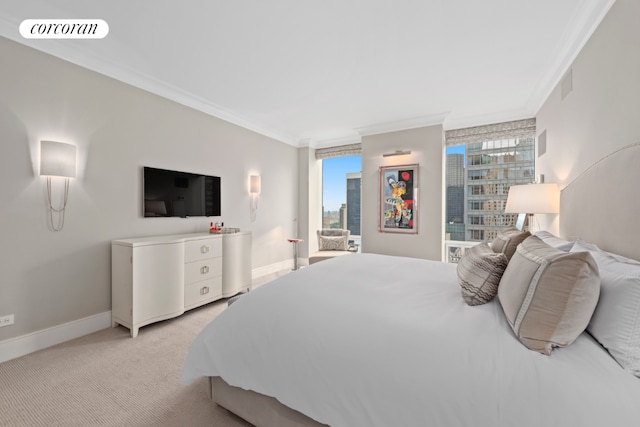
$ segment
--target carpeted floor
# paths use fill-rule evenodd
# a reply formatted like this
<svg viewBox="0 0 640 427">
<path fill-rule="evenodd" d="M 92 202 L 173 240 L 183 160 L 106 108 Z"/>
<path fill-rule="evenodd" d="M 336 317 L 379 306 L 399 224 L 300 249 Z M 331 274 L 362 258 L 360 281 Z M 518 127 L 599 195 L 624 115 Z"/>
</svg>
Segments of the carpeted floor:
<svg viewBox="0 0 640 427">
<path fill-rule="evenodd" d="M 177 318 L 143 327 L 136 338 L 132 340 L 128 329 L 121 327 L 108 329 L 0 364 L 0 426 L 185 426 L 189 427 L 208 426 L 250 426 L 246 422 L 210 401 L 206 379 L 201 379 L 188 386 L 182 385 L 179 380 L 183 361 L 189 346 L 200 330 L 228 306 L 225 299 L 188 312 Z"/>
</svg>

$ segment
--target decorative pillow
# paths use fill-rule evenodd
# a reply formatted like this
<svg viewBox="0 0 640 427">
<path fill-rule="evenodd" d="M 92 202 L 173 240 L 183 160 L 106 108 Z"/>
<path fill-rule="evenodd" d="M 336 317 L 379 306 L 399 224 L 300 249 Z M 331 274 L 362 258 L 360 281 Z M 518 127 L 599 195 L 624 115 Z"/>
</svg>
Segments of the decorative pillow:
<svg viewBox="0 0 640 427">
<path fill-rule="evenodd" d="M 512 225 L 501 230 L 491 244 L 491 249 L 495 252 L 503 252 L 509 261 L 515 252 L 518 245 L 531 235 L 528 231 L 521 231 Z"/>
<path fill-rule="evenodd" d="M 318 236 L 319 242 L 319 250 L 322 251 L 331 251 L 329 250 L 346 251 L 348 248 L 348 236 Z"/>
<path fill-rule="evenodd" d="M 554 347 L 565 347 L 572 343 L 585 329 L 589 323 L 599 298 L 600 288 L 600 278 L 597 264 L 589 252 L 564 252 L 551 247 L 535 236 L 531 236 L 518 246 L 503 275 L 498 288 L 498 296 L 508 321 L 519 340 L 529 349 L 549 355 Z"/>
<path fill-rule="evenodd" d="M 573 246 L 575 242 L 569 241 L 558 237 L 547 231 L 537 231 L 534 235 L 540 238 L 544 242 L 549 245 L 555 248 L 566 252 L 570 251 Z"/>
<path fill-rule="evenodd" d="M 586 330 L 602 345 L 606 348 L 614 359 L 625 369 L 640 377 L 640 262 L 602 251 L 597 246 L 580 242 L 576 242 L 571 252 L 587 251 L 593 256 L 599 268 L 601 277 L 601 295 L 593 316 Z"/>
<path fill-rule="evenodd" d="M 457 266 L 458 281 L 461 288 L 462 297 L 467 304 L 473 306 L 487 303 L 494 298 L 498 291 L 498 287 L 500 280 L 508 262 L 504 254 L 494 252 L 487 243 L 481 243 L 471 247 L 465 251 Z"/>
</svg>

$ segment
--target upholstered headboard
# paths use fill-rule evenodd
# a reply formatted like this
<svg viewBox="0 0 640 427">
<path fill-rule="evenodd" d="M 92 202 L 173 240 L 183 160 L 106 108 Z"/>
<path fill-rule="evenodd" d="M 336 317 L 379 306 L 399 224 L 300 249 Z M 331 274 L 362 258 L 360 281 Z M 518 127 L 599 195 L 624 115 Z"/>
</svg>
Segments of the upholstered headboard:
<svg viewBox="0 0 640 427">
<path fill-rule="evenodd" d="M 594 243 L 604 250 L 640 260 L 640 144 L 634 144 L 622 148 L 606 156 L 588 169 L 562 190 L 561 195 L 560 220 L 560 235 L 569 239 L 578 237 L 587 242 Z"/>
</svg>

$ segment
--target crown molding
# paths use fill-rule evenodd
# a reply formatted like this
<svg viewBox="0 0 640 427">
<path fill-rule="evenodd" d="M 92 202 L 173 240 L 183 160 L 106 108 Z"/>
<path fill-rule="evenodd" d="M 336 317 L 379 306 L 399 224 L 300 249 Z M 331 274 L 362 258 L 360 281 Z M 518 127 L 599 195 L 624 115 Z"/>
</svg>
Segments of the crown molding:
<svg viewBox="0 0 640 427">
<path fill-rule="evenodd" d="M 423 127 L 443 124 L 444 120 L 449 113 L 441 113 L 437 114 L 417 117 L 390 122 L 380 123 L 354 129 L 354 133 L 333 138 L 325 139 L 318 139 L 308 138 L 299 140 L 298 145 L 302 147 L 307 146 L 313 148 L 324 148 L 361 143 L 363 136 L 373 135 L 418 128 Z"/>
<path fill-rule="evenodd" d="M 0 13 L 0 35 L 16 42 L 84 68 L 98 73 L 194 109 L 275 140 L 297 147 L 296 139 L 290 135 L 275 131 L 214 103 L 210 102 L 199 96 L 176 87 L 154 77 L 137 71 L 122 63 L 115 63 L 97 55 L 90 49 L 84 47 L 88 44 L 74 43 L 69 43 L 69 40 L 60 39 L 30 40 L 24 39 L 18 32 L 19 23 L 5 15 Z"/>
<path fill-rule="evenodd" d="M 416 117 L 389 122 L 375 124 L 355 129 L 355 131 L 359 133 L 360 136 L 367 136 L 411 129 L 436 125 L 442 125 L 447 116 L 451 113 L 446 112 L 444 113 L 438 113 L 430 115 Z"/>
<path fill-rule="evenodd" d="M 318 140 L 310 139 L 305 140 L 309 147 L 316 148 L 324 148 L 340 146 L 361 143 L 361 137 L 358 133 L 357 135 L 347 135 L 339 137 L 327 139 Z"/>
<path fill-rule="evenodd" d="M 308 138 L 299 140 L 298 145 L 302 147 L 321 148 L 335 147 L 340 146 L 361 143 L 363 136 L 373 135 L 437 125 L 442 125 L 446 116 L 450 113 L 441 113 L 437 114 L 417 117 L 390 122 L 380 123 L 354 129 L 355 134 L 353 133 L 333 138 L 325 139 L 318 139 Z"/>
<path fill-rule="evenodd" d="M 441 124 L 444 128 L 449 129 L 534 117 L 570 67 L 579 53 L 613 5 L 616 0 L 589 0 L 580 9 L 574 19 L 574 30 L 565 34 L 558 42 L 556 51 L 551 53 L 550 57 L 554 58 L 547 71 L 522 108 L 496 113 L 486 113 L 460 116 L 453 112 L 441 113 L 382 123 L 377 123 L 354 129 L 343 136 L 329 139 L 304 139 L 276 130 L 243 116 L 192 93 L 185 91 L 149 75 L 137 71 L 125 64 L 109 61 L 93 52 L 88 43 L 73 43 L 63 40 L 29 40 L 22 38 L 18 30 L 20 22 L 14 17 L 8 16 L 6 11 L 0 11 L 0 35 L 16 42 L 82 67 L 165 98 L 267 137 L 295 147 L 307 146 L 318 148 L 356 143 L 361 141 L 362 136 L 379 134 Z"/>
</svg>

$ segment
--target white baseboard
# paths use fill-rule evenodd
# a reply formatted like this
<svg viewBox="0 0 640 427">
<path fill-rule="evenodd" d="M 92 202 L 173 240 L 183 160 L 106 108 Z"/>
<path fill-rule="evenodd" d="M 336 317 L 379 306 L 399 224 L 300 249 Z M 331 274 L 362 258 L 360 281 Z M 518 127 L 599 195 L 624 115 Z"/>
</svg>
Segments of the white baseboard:
<svg viewBox="0 0 640 427">
<path fill-rule="evenodd" d="M 293 265 L 293 258 L 265 266 L 256 268 L 252 270 L 252 279 L 256 279 L 283 271 L 283 270 L 292 269 Z"/>
<path fill-rule="evenodd" d="M 0 342 L 0 363 L 80 337 L 107 328 L 111 326 L 111 310 L 91 316 L 66 323 L 17 337 L 8 339 Z M 273 274 L 292 268 L 293 264 L 293 258 L 276 263 L 258 268 L 252 270 L 252 278 L 254 279 Z M 300 258 L 300 264 L 305 265 Z"/>
<path fill-rule="evenodd" d="M 38 331 L 21 336 L 5 340 L 0 342 L 0 363 L 67 341 L 107 328 L 111 326 L 111 311 L 108 311 Z"/>
</svg>

